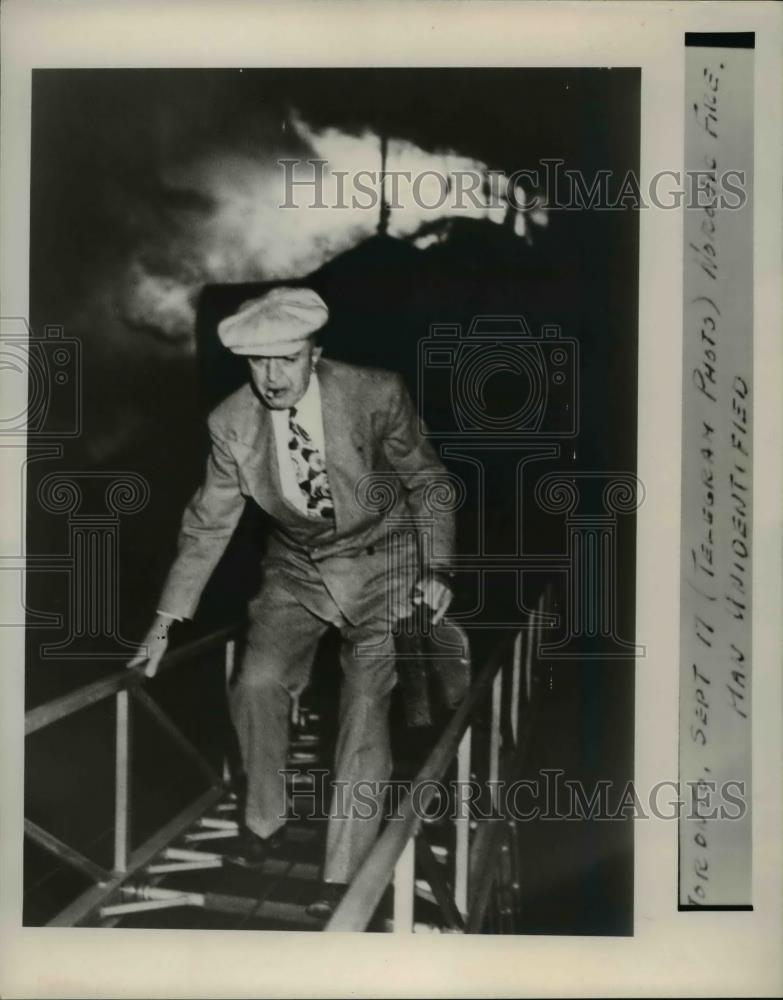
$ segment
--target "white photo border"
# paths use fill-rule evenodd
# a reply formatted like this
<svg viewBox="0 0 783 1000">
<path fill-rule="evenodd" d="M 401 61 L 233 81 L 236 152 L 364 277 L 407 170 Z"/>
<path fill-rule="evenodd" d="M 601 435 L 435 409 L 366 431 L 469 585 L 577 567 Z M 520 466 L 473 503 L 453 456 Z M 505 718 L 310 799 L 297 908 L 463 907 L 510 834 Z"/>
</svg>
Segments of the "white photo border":
<svg viewBox="0 0 783 1000">
<path fill-rule="evenodd" d="M 642 72 L 642 178 L 683 165 L 684 32 L 688 31 L 752 31 L 756 32 L 755 241 L 756 272 L 754 326 L 756 488 L 755 495 L 753 803 L 754 825 L 753 912 L 677 912 L 677 823 L 653 819 L 637 822 L 635 842 L 635 930 L 632 938 L 396 936 L 351 936 L 199 931 L 55 929 L 21 927 L 22 778 L 24 630 L 6 629 L 2 640 L 2 793 L 0 819 L 2 911 L 0 991 L 4 997 L 421 996 L 731 996 L 776 996 L 782 987 L 779 948 L 783 939 L 781 829 L 781 512 L 781 237 L 781 6 L 764 3 L 659 3 L 379 2 L 259 2 L 7 0 L 2 9 L 2 256 L 1 316 L 28 316 L 31 69 L 35 67 L 441 66 L 640 67 Z M 682 334 L 682 213 L 651 210 L 641 212 L 640 243 L 638 473 L 648 492 L 637 521 L 637 635 L 649 654 L 637 664 L 635 739 L 637 786 L 643 789 L 677 775 Z M 22 525 L 1 520 L 3 539 L 16 537 Z M 15 485 L 0 473 L 5 512 Z"/>
</svg>

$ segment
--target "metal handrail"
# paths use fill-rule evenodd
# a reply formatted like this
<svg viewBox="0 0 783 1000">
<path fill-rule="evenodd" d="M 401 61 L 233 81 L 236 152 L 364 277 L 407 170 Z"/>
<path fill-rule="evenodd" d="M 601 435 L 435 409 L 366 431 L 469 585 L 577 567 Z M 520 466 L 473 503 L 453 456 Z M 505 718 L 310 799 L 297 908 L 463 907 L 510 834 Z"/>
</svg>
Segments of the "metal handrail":
<svg viewBox="0 0 783 1000">
<path fill-rule="evenodd" d="M 412 929 L 414 882 L 414 841 L 420 830 L 423 816 L 449 766 L 456 760 L 459 786 L 470 778 L 472 728 L 481 700 L 492 691 L 492 714 L 490 754 L 490 778 L 497 778 L 500 753 L 502 702 L 505 691 L 503 672 L 513 646 L 511 689 L 512 714 L 508 747 L 522 751 L 519 727 L 523 699 L 521 681 L 523 637 L 528 629 L 521 629 L 497 646 L 449 721 L 414 781 L 424 792 L 415 800 L 410 794 L 402 804 L 401 815 L 391 820 L 363 863 L 325 930 L 330 931 L 365 930 L 392 878 L 395 886 L 395 930 Z M 129 712 L 131 701 L 140 700 L 146 709 L 160 715 L 159 721 L 171 731 L 175 729 L 139 687 L 145 678 L 142 667 L 109 676 L 29 710 L 25 720 L 26 736 L 114 695 L 117 699 L 115 827 L 115 858 L 113 873 L 100 873 L 106 876 L 49 922 L 60 926 L 82 921 L 223 793 L 220 780 L 203 761 L 212 788 L 138 849 L 131 851 L 129 833 Z M 468 922 L 468 874 L 472 867 L 468 815 L 457 817 L 454 889 L 443 883 L 436 887 L 435 895 L 447 899 L 454 927 L 475 926 L 475 921 Z M 235 638 L 242 625 L 238 623 L 214 631 L 165 654 L 159 667 L 166 670 L 218 645 L 225 644 L 227 673 L 233 665 Z M 41 829 L 30 827 L 30 834 L 52 852 L 83 868 L 91 862 Z M 527 643 L 527 675 L 536 639 Z M 436 865 L 429 880 L 441 878 Z M 539 624 L 544 605 L 543 594 L 539 602 Z M 185 745 L 187 741 L 176 730 L 173 734 Z M 426 855 L 425 844 L 417 847 Z M 191 754 L 200 757 L 194 747 Z"/>
<path fill-rule="evenodd" d="M 145 679 L 143 668 L 126 669 L 86 685 L 28 710 L 25 715 L 25 737 L 82 709 L 114 695 L 120 691 L 142 683 Z M 171 668 L 192 657 L 222 644 L 235 637 L 240 628 L 239 623 L 213 631 L 166 653 L 161 660 L 158 673 Z"/>
<path fill-rule="evenodd" d="M 454 759 L 472 721 L 472 717 L 481 700 L 489 691 L 505 663 L 505 642 L 501 642 L 477 677 L 469 692 L 448 723 L 440 738 L 413 782 L 424 789 L 418 800 L 419 810 L 414 810 L 413 797 L 409 795 L 403 803 L 400 816 L 391 820 L 360 868 L 339 905 L 325 929 L 329 931 L 360 931 L 365 929 L 394 873 L 395 867 L 421 825 L 421 817 L 435 793 L 434 784 L 442 779 Z M 514 640 L 506 641 L 513 646 Z"/>
<path fill-rule="evenodd" d="M 89 706 L 114 697 L 116 701 L 115 746 L 114 859 L 112 871 L 102 869 L 74 848 L 26 818 L 24 833 L 46 850 L 80 870 L 93 880 L 94 884 L 48 921 L 50 926 L 72 926 L 80 923 L 96 911 L 135 874 L 224 795 L 223 783 L 211 766 L 141 686 L 145 678 L 143 666 L 122 671 L 82 687 L 29 710 L 25 717 L 26 737 Z M 151 715 L 198 765 L 209 783 L 209 788 L 143 843 L 134 849 L 130 838 L 131 730 L 131 706 L 134 701 Z M 219 629 L 167 652 L 160 662 L 159 672 L 178 665 L 205 651 L 224 645 L 227 674 L 233 664 L 236 635 L 241 625 L 235 624 Z"/>
</svg>

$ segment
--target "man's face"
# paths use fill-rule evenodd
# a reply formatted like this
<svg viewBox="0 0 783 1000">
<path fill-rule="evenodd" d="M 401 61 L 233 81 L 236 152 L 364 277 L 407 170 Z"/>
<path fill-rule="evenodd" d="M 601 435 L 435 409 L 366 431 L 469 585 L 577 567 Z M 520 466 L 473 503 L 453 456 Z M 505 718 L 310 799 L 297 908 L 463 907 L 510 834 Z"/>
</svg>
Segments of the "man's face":
<svg viewBox="0 0 783 1000">
<path fill-rule="evenodd" d="M 306 341 L 296 352 L 284 355 L 248 357 L 252 381 L 263 401 L 269 408 L 279 410 L 291 408 L 296 405 L 305 393 L 308 387 L 312 371 L 321 354 L 321 348 L 314 346 L 313 341 Z"/>
</svg>

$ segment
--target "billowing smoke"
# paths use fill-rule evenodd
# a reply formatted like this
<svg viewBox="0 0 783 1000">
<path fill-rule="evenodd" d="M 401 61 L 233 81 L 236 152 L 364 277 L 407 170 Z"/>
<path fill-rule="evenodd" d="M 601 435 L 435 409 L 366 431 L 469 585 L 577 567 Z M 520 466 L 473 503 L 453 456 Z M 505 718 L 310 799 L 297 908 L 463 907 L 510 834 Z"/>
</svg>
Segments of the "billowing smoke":
<svg viewBox="0 0 783 1000">
<path fill-rule="evenodd" d="M 32 286 L 35 324 L 58 323 L 83 343 L 85 431 L 72 446 L 84 450 L 88 462 L 108 462 L 139 438 L 140 429 L 167 425 L 171 406 L 183 407 L 194 394 L 182 381 L 194 378 L 196 305 L 206 284 L 301 278 L 382 229 L 421 251 L 448 239 L 459 218 L 505 229 L 528 242 L 536 225 L 547 221 L 541 211 L 527 211 L 524 192 L 516 188 L 510 205 L 505 175 L 491 171 L 486 163 L 445 148 L 427 149 L 390 131 L 384 148 L 378 129 L 352 124 L 337 129 L 324 114 L 318 125 L 277 96 L 255 111 L 247 95 L 240 109 L 232 103 L 239 92 L 230 80 L 214 94 L 203 80 L 191 94 L 184 79 L 152 76 L 129 80 L 51 79 L 38 98 L 37 115 L 68 126 L 38 130 L 34 207 L 35 229 Z M 313 170 L 311 160 L 319 161 L 320 207 L 313 207 Z M 287 191 L 285 160 L 304 184 Z M 460 198 L 460 185 L 472 190 Z"/>
<path fill-rule="evenodd" d="M 479 161 L 448 151 L 432 154 L 405 140 L 390 138 L 386 155 L 387 182 L 381 183 L 382 157 L 380 136 L 368 129 L 355 136 L 334 128 L 314 130 L 293 110 L 284 125 L 291 152 L 280 147 L 274 158 L 266 150 L 214 150 L 162 169 L 160 178 L 172 204 L 163 216 L 154 220 L 116 279 L 118 312 L 127 326 L 176 344 L 185 352 L 192 350 L 196 300 L 201 287 L 208 283 L 274 280 L 301 277 L 378 231 L 382 200 L 388 205 L 387 230 L 391 236 L 411 240 L 421 249 L 448 236 L 450 221 L 455 217 L 482 219 L 499 225 L 512 213 L 515 233 L 528 239 L 531 224 L 545 224 L 544 213 L 524 211 L 524 193 L 516 191 L 514 208 L 508 202 L 505 177 Z M 296 182 L 287 189 L 285 173 Z M 460 188 L 467 184 L 473 197 Z"/>
</svg>

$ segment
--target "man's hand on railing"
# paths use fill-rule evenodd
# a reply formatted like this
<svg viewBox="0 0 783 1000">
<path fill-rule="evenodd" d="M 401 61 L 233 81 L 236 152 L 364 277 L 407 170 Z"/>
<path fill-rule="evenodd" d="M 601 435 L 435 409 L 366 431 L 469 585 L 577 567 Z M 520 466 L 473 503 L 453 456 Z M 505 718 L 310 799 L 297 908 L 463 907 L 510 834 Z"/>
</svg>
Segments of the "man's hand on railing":
<svg viewBox="0 0 783 1000">
<path fill-rule="evenodd" d="M 156 675 L 161 660 L 167 650 L 169 630 L 175 619 L 158 612 L 136 654 L 126 666 L 130 669 L 144 665 L 143 672 L 147 678 L 152 678 Z"/>
</svg>

